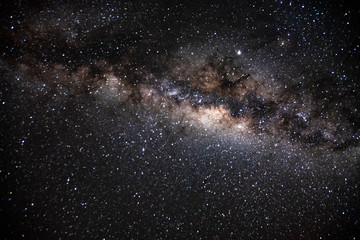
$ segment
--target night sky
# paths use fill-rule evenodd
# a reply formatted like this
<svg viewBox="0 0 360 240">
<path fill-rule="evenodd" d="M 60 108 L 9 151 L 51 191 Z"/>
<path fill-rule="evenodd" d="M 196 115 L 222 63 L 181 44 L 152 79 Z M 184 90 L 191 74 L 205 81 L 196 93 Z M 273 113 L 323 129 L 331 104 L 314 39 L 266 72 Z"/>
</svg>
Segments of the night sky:
<svg viewBox="0 0 360 240">
<path fill-rule="evenodd" d="M 360 10 L 349 1 L 234 1 L 29 1 L 0 2 L 0 39 L 1 47 L 0 70 L 0 113 L 1 199 L 2 239 L 358 239 L 360 228 Z"/>
</svg>

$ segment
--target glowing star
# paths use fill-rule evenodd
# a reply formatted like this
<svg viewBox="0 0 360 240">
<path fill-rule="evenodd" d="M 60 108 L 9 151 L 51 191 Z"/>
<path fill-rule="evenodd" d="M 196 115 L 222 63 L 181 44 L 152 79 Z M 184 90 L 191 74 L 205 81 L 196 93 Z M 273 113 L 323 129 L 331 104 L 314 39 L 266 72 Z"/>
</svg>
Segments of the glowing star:
<svg viewBox="0 0 360 240">
<path fill-rule="evenodd" d="M 238 50 L 236 51 L 237 55 L 241 55 L 242 54 L 241 50 Z"/>
<path fill-rule="evenodd" d="M 236 127 L 241 130 L 242 130 L 246 127 L 244 125 L 240 123 L 241 124 L 237 124 Z"/>
</svg>

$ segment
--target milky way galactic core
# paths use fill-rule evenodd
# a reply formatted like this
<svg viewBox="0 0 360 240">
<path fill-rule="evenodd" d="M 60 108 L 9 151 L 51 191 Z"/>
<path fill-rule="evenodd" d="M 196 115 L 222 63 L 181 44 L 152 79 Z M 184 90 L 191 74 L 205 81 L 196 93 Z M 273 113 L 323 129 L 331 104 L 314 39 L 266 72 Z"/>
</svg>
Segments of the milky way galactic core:
<svg viewBox="0 0 360 240">
<path fill-rule="evenodd" d="M 118 1 L 16 1 L 1 5 L 1 117 L 2 187 L 2 216 L 7 221 L 4 238 L 47 239 L 61 238 L 75 239 L 240 239 L 355 239 L 360 229 L 359 162 L 360 150 L 359 27 L 359 10 L 348 2 L 246 1 L 213 1 L 209 2 L 179 1 Z"/>
</svg>

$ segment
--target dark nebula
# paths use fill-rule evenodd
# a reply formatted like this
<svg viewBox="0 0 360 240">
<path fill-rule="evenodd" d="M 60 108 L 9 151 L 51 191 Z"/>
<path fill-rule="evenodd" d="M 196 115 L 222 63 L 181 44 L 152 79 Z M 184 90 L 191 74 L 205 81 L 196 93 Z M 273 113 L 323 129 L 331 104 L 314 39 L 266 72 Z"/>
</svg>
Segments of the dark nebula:
<svg viewBox="0 0 360 240">
<path fill-rule="evenodd" d="M 359 9 L 347 2 L 250 1 L 76 1 L 28 1 L 1 2 L 1 57 L 0 61 L 1 83 L 1 118 L 2 188 L 0 212 L 4 223 L 3 239 L 296 239 L 357 239 L 360 232 L 360 148 Z"/>
</svg>

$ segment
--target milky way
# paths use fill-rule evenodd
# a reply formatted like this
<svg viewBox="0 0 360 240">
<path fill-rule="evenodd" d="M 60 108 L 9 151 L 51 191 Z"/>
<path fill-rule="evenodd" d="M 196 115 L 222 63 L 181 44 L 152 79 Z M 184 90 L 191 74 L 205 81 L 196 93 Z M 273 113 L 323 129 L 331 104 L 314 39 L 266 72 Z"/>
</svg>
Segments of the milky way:
<svg viewBox="0 0 360 240">
<path fill-rule="evenodd" d="M 267 239 L 356 239 L 360 224 L 359 174 L 360 140 L 359 31 L 356 24 L 360 13 L 347 3 L 300 3 L 292 1 L 261 2 L 231 1 L 206 3 L 180 2 L 90 2 L 19 1 L 2 5 L 1 60 L 1 151 L 5 157 L 1 167 L 3 191 L 1 212 L 6 221 L 5 238 L 46 239 Z"/>
</svg>

